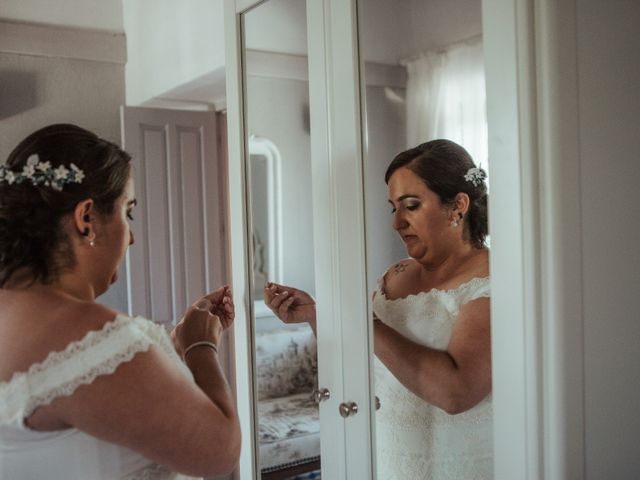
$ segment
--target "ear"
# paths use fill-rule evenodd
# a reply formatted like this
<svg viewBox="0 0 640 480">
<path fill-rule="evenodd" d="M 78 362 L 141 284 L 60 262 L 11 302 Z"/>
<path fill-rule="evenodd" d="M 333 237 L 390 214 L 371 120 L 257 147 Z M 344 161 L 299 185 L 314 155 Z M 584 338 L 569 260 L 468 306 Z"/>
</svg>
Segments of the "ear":
<svg viewBox="0 0 640 480">
<path fill-rule="evenodd" d="M 95 211 L 93 199 L 87 199 L 78 203 L 75 208 L 73 214 L 74 226 L 80 235 L 86 236 L 93 230 L 92 221 L 95 220 Z"/>
<path fill-rule="evenodd" d="M 455 217 L 464 216 L 468 212 L 470 204 L 470 200 L 469 195 L 463 192 L 459 192 L 455 197 L 452 210 Z"/>
</svg>

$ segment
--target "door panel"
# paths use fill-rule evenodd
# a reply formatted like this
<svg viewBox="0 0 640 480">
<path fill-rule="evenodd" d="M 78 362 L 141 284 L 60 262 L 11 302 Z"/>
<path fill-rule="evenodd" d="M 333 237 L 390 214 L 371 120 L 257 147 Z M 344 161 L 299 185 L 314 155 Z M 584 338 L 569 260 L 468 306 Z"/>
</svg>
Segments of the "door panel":
<svg viewBox="0 0 640 480">
<path fill-rule="evenodd" d="M 218 157 L 216 117 L 214 112 L 191 112 L 157 109 L 122 107 L 123 146 L 133 156 L 134 178 L 139 206 L 133 228 L 136 243 L 130 248 L 128 256 L 129 297 L 130 313 L 143 315 L 160 322 L 171 323 L 179 319 L 186 307 L 203 294 L 218 287 L 225 281 L 227 257 L 225 246 L 225 200 L 220 189 L 222 161 Z"/>
</svg>

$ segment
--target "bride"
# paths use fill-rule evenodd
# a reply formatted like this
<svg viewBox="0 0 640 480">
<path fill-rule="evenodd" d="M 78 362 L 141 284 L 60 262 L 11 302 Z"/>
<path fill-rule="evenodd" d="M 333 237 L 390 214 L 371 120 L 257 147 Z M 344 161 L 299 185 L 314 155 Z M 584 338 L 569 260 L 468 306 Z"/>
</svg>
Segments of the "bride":
<svg viewBox="0 0 640 480">
<path fill-rule="evenodd" d="M 133 239 L 130 226 L 135 200 L 129 155 L 115 145 L 82 128 L 71 125 L 51 125 L 30 135 L 15 148 L 5 165 L 0 165 L 0 372 L 0 479 L 94 480 L 119 479 L 172 479 L 226 474 L 235 468 L 240 451 L 240 429 L 233 398 L 218 361 L 217 346 L 223 331 L 233 323 L 234 311 L 229 287 L 218 289 L 189 308 L 170 338 L 161 326 L 140 317 L 132 318 L 95 302 L 116 279 L 118 267 Z"/>
<path fill-rule="evenodd" d="M 405 243 L 409 257 L 390 267 L 380 280 L 373 299 L 376 391 L 382 406 L 377 413 L 378 477 L 385 480 L 428 479 L 493 479 L 492 452 L 491 360 L 488 251 L 485 245 L 487 230 L 487 193 L 484 170 L 476 168 L 466 150 L 451 141 L 435 140 L 398 154 L 390 165 L 385 176 L 393 217 L 393 227 Z M 294 288 L 270 283 L 265 288 L 265 303 L 286 323 L 308 322 L 316 330 L 315 303 L 307 293 Z"/>
</svg>

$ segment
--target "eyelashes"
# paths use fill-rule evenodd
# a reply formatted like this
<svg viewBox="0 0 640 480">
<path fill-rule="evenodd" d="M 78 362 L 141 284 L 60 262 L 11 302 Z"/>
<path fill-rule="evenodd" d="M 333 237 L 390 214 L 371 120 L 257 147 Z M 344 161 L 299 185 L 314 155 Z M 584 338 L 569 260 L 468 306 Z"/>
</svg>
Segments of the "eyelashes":
<svg viewBox="0 0 640 480">
<path fill-rule="evenodd" d="M 132 217 L 132 212 L 130 211 L 129 210 L 126 214 L 127 218 L 132 221 L 134 220 L 133 215 Z"/>
<path fill-rule="evenodd" d="M 403 208 L 409 211 L 413 211 L 417 210 L 420 206 L 420 204 L 410 204 L 403 207 Z M 392 214 L 396 213 L 397 209 L 393 207 L 390 213 Z"/>
</svg>

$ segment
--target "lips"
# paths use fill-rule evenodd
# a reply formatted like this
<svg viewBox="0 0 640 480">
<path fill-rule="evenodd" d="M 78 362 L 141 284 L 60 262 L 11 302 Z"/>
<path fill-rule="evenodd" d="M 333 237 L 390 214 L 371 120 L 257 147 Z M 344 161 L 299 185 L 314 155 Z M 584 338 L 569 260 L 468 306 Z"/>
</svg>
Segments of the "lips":
<svg viewBox="0 0 640 480">
<path fill-rule="evenodd" d="M 418 239 L 419 238 L 415 235 L 402 235 L 402 238 L 405 243 L 407 243 Z"/>
</svg>

